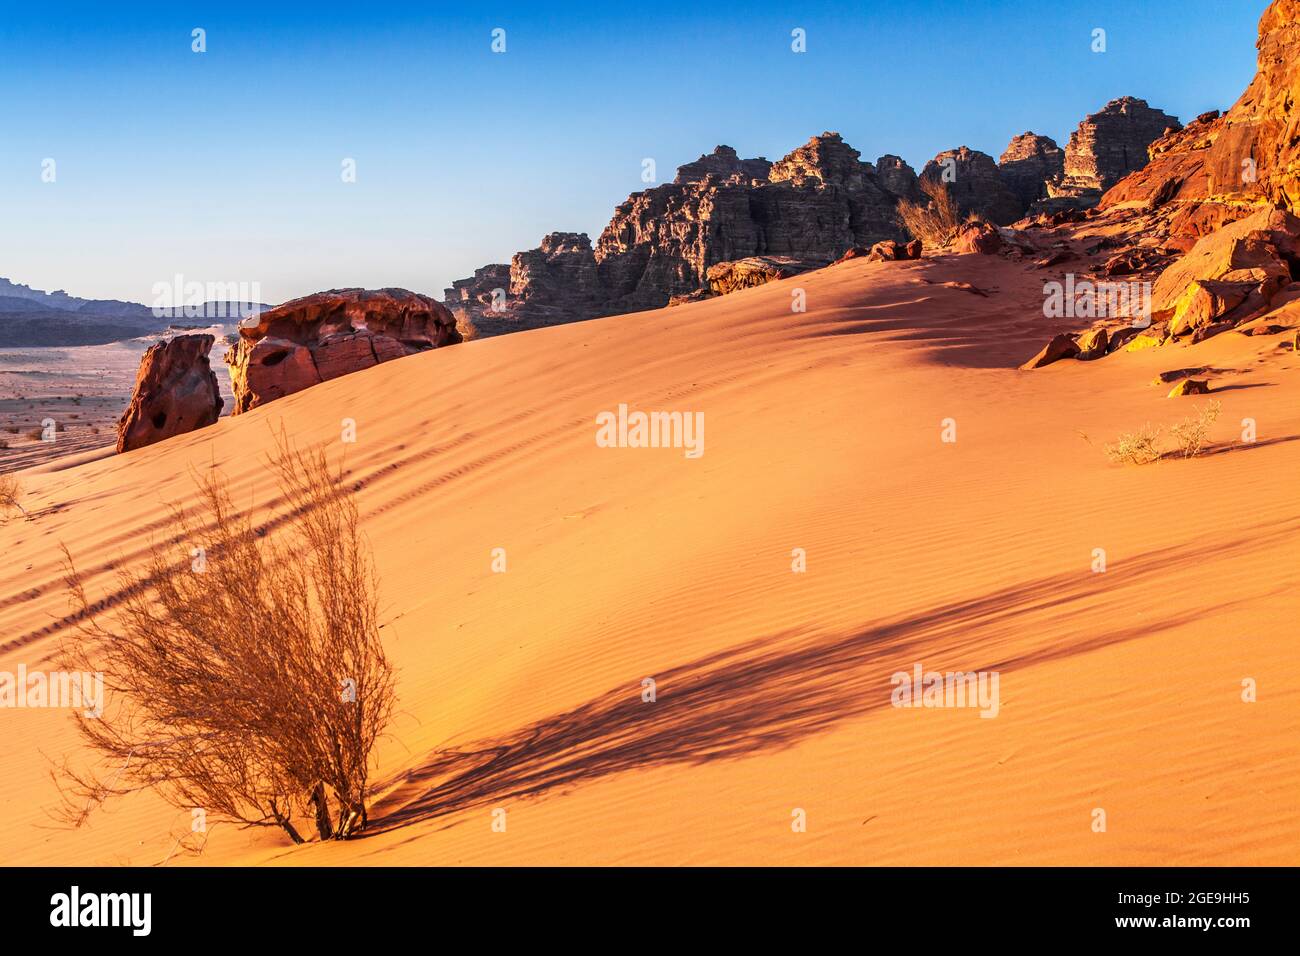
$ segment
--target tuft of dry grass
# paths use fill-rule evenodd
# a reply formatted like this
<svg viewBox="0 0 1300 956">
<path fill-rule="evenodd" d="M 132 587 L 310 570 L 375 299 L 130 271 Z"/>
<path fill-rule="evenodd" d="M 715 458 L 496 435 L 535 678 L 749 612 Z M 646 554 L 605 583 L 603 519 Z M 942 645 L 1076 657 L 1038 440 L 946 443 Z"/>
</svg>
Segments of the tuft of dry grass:
<svg viewBox="0 0 1300 956">
<path fill-rule="evenodd" d="M 305 842 L 293 818 L 305 815 L 321 839 L 343 839 L 364 827 L 372 746 L 390 719 L 394 702 L 393 675 L 378 633 L 378 585 L 351 489 L 321 451 L 298 453 L 281 433 L 270 463 L 281 490 L 269 532 L 235 509 L 227 481 L 216 469 L 196 479 L 199 507 L 193 515 L 173 506 L 167 546 L 154 544 L 144 572 L 119 571 L 119 600 L 110 623 L 101 623 L 103 602 L 92 603 L 65 547 L 66 585 L 82 623 L 82 639 L 64 642 L 63 656 L 66 669 L 105 675 L 101 715 L 73 714 L 80 735 L 96 755 L 90 766 L 75 770 L 67 761 L 53 773 L 64 800 L 57 816 L 76 826 L 108 798 L 148 788 L 177 808 L 202 808 L 207 816 L 247 827 L 280 827 L 294 843 Z"/>
<path fill-rule="evenodd" d="M 16 475 L 5 473 L 0 475 L 0 511 L 6 514 L 15 509 L 21 512 L 25 516 L 29 516 L 19 501 L 22 494 L 22 486 Z"/>
<path fill-rule="evenodd" d="M 1184 458 L 1191 458 L 1201 454 L 1207 445 L 1209 429 L 1218 418 L 1221 410 L 1221 402 L 1210 401 L 1192 416 L 1170 427 L 1168 433 L 1173 442 L 1173 446 L 1162 450 L 1160 439 L 1165 433 L 1163 427 L 1146 424 L 1139 431 L 1122 435 L 1112 444 L 1104 445 L 1105 453 L 1112 462 L 1139 465 L 1148 464 L 1168 455 L 1178 455 Z"/>
<path fill-rule="evenodd" d="M 1162 427 L 1146 424 L 1139 431 L 1121 435 L 1114 444 L 1106 444 L 1104 448 L 1106 455 L 1112 462 L 1139 465 L 1148 464 L 1157 460 L 1162 456 L 1157 444 L 1162 433 Z"/>
<path fill-rule="evenodd" d="M 898 216 L 904 227 L 913 237 L 928 245 L 942 245 L 954 238 L 962 221 L 956 202 L 946 184 L 932 178 L 922 178 L 918 184 L 928 200 L 917 203 L 903 198 L 898 204 Z"/>
<path fill-rule="evenodd" d="M 1171 434 L 1176 443 L 1176 451 L 1184 458 L 1194 457 L 1200 454 L 1207 442 L 1209 428 L 1217 419 L 1221 410 L 1221 403 L 1213 399 L 1205 406 L 1196 410 L 1194 415 L 1171 427 Z"/>
</svg>

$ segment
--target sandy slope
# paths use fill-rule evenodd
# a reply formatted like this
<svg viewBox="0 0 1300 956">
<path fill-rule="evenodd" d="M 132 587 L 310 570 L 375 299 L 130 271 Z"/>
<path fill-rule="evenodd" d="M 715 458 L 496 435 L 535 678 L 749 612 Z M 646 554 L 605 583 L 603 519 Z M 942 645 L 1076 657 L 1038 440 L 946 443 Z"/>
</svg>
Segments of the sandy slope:
<svg viewBox="0 0 1300 956">
<path fill-rule="evenodd" d="M 1300 669 L 1295 622 L 1300 619 L 1300 358 L 1267 339 L 1227 334 L 1190 349 L 1160 349 L 1023 373 L 1013 369 L 1054 330 L 1041 316 L 1042 275 L 995 257 L 849 264 L 695 305 L 474 342 L 363 371 L 155 448 L 26 478 L 37 520 L 0 527 L 0 669 L 40 666 L 62 630 L 56 544 L 67 542 L 101 594 L 112 588 L 111 562 L 137 559 L 171 501 L 188 494 L 188 469 L 216 463 L 234 479 L 239 500 L 269 501 L 274 485 L 263 464 L 273 425 L 283 422 L 299 442 L 337 442 L 342 418 L 358 421 L 358 443 L 346 450 L 382 578 L 386 637 L 398 668 L 400 713 L 381 751 L 374 832 L 354 842 L 287 849 L 276 835 L 215 827 L 200 863 L 733 863 L 940 864 L 1300 862 Z M 81 831 L 58 830 L 43 813 L 55 801 L 44 758 L 74 747 L 65 713 L 0 710 L 0 860 L 16 863 L 160 863 L 189 817 L 146 797 L 115 804 Z M 1224 409 L 1212 455 L 1135 469 L 1109 465 L 1098 445 L 1147 421 L 1173 423 L 1193 407 L 1147 384 L 1159 370 L 1213 364 Z M 892 709 L 888 677 L 920 660 L 928 669 L 999 670 L 1002 711 Z M 705 453 L 596 447 L 594 416 L 619 405 L 705 412 Z M 988 298 L 936 284 L 953 278 L 995 291 Z M 1256 444 L 1236 441 L 1242 417 L 1258 420 Z M 808 313 L 790 314 L 791 288 L 807 289 Z M 507 548 L 509 572 L 490 573 L 492 548 Z M 791 573 L 791 549 L 807 549 L 807 573 Z M 942 419 L 956 419 L 958 442 L 940 442 Z M 1245 677 L 1258 681 L 1258 703 L 1239 699 Z M 807 833 L 791 832 L 792 808 L 807 811 Z M 641 702 L 642 678 L 657 680 L 657 702 Z M 1108 832 L 1091 832 L 1096 807 L 1108 812 Z M 489 826 L 496 807 L 508 810 L 506 833 Z M 1089 568 L 1097 547 L 1109 555 L 1105 574 Z"/>
</svg>

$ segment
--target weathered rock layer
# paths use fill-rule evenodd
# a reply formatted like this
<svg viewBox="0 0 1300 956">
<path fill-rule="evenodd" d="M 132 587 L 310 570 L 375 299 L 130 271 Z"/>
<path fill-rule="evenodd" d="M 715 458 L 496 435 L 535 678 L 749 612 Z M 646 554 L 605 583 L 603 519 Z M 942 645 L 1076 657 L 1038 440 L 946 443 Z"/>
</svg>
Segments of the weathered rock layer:
<svg viewBox="0 0 1300 956">
<path fill-rule="evenodd" d="M 125 452 L 213 424 L 218 420 L 223 404 L 215 374 L 210 366 L 209 353 L 215 340 L 212 335 L 179 335 L 167 342 L 160 342 L 150 347 L 142 358 L 130 403 L 118 423 L 117 452 Z"/>
<path fill-rule="evenodd" d="M 812 265 L 829 263 L 851 248 L 906 237 L 895 216 L 898 196 L 839 134 L 829 132 L 812 139 L 777 162 L 741 158 L 726 145 L 679 168 L 674 181 L 633 194 L 619 206 L 593 247 L 583 234 L 551 234 L 537 250 L 517 254 L 510 264 L 508 285 L 502 285 L 502 266 L 484 267 L 473 279 L 459 280 L 444 294 L 449 309 L 487 334 L 663 306 L 708 288 L 710 266 L 757 257 L 773 257 Z M 910 168 L 900 160 L 889 168 L 891 188 L 908 192 Z M 505 287 L 505 301 L 491 293 Z"/>
<path fill-rule="evenodd" d="M 448 309 L 429 298 L 401 289 L 342 289 L 318 293 L 288 302 L 241 323 L 238 340 L 226 353 L 235 400 L 234 415 L 324 381 L 414 353 L 461 342 L 454 317 Z"/>
</svg>

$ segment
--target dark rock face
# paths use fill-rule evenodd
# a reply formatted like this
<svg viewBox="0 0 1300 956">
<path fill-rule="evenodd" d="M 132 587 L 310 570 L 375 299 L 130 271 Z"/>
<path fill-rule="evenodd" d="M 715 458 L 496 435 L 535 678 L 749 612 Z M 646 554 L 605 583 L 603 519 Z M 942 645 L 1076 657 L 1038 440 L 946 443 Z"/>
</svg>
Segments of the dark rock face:
<svg viewBox="0 0 1300 956">
<path fill-rule="evenodd" d="M 766 180 L 772 164 L 763 158 L 751 159 L 740 159 L 734 148 L 724 145 L 718 145 L 712 154 L 703 155 L 696 161 L 679 167 L 674 183 L 679 185 L 687 183 L 704 181 L 707 177 L 712 176 L 720 180 L 732 180 L 740 182 L 748 182 L 755 179 Z"/>
<path fill-rule="evenodd" d="M 829 262 L 854 245 L 867 245 L 884 238 L 902 238 L 894 213 L 896 198 L 884 189 L 873 167 L 835 133 L 824 133 L 770 166 L 767 181 L 744 182 L 706 177 L 703 181 L 665 185 L 633 195 L 618 208 L 596 244 L 599 278 L 609 300 L 608 314 L 661 307 L 673 296 L 687 294 L 705 285 L 709 265 L 757 256 L 777 256 L 809 262 Z"/>
<path fill-rule="evenodd" d="M 516 255 L 510 267 L 509 295 L 501 313 L 493 314 L 483 303 L 500 281 L 499 270 L 455 283 L 446 293 L 449 306 L 472 321 L 483 334 L 660 307 L 707 289 L 710 266 L 756 257 L 775 257 L 813 265 L 826 265 L 850 248 L 905 237 L 894 215 L 898 197 L 885 188 L 874 167 L 836 133 L 823 133 L 774 164 L 762 159 L 743 159 L 725 145 L 680 168 L 674 181 L 632 195 L 618 207 L 592 250 L 584 235 L 553 234 L 536 250 Z"/>
<path fill-rule="evenodd" d="M 1071 136 L 1066 148 L 1064 175 L 1048 183 L 1048 195 L 1053 198 L 1069 198 L 1084 206 L 1096 205 L 1103 193 L 1131 173 L 1144 167 L 1148 160 L 1148 147 L 1170 130 L 1178 131 L 1182 128 L 1177 118 L 1152 108 L 1142 99 L 1124 97 L 1110 102 L 1100 111 L 1085 118 Z"/>
<path fill-rule="evenodd" d="M 179 335 L 168 342 L 160 342 L 150 347 L 142 358 L 130 404 L 118 423 L 117 451 L 121 453 L 213 424 L 218 420 L 223 405 L 215 374 L 210 367 L 209 352 L 215 341 L 213 335 Z"/>
<path fill-rule="evenodd" d="M 914 169 L 900 157 L 886 153 L 876 161 L 876 169 L 881 185 L 894 197 L 915 202 L 921 200 L 918 177 Z"/>
<path fill-rule="evenodd" d="M 318 293 L 291 301 L 241 323 L 238 344 L 226 352 L 235 402 L 234 415 L 313 385 L 390 360 L 462 341 L 453 315 L 440 303 L 403 289 L 344 289 Z"/>
<path fill-rule="evenodd" d="M 451 287 L 444 290 L 444 304 L 460 322 L 467 322 L 477 326 L 490 320 L 504 310 L 510 287 L 510 264 L 491 264 L 476 270 L 472 277 L 454 281 Z"/>
<path fill-rule="evenodd" d="M 972 213 L 999 225 L 1007 225 L 1023 216 L 1024 206 L 1003 181 L 997 164 L 986 154 L 963 146 L 957 149 L 941 152 L 923 168 L 920 179 L 946 184 L 963 217 Z"/>
<path fill-rule="evenodd" d="M 1064 175 L 1064 154 L 1056 142 L 1049 137 L 1036 135 L 1032 132 L 1026 132 L 1013 138 L 999 160 L 999 170 L 1002 181 L 1017 198 L 1024 210 L 1033 203 L 1047 197 L 1046 185 L 1047 181 Z"/>
<path fill-rule="evenodd" d="M 601 314 L 603 298 L 598 282 L 596 262 L 590 238 L 584 233 L 553 233 L 544 237 L 539 248 L 518 253 L 511 259 L 509 291 L 505 311 L 508 319 L 525 328 L 582 320 Z"/>
</svg>

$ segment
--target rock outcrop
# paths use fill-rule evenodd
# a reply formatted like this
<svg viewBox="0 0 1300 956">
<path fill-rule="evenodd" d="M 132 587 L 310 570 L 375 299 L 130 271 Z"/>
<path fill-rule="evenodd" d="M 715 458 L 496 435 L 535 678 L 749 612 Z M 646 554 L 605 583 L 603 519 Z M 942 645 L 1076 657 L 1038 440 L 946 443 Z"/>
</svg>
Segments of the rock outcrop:
<svg viewBox="0 0 1300 956">
<path fill-rule="evenodd" d="M 1300 211 L 1300 80 L 1300 0 L 1274 0 L 1262 15 L 1259 25 L 1257 73 L 1247 90 L 1225 116 L 1222 129 L 1204 162 L 1212 193 L 1225 199 L 1250 202 L 1267 202 L 1287 210 Z"/>
<path fill-rule="evenodd" d="M 1180 131 L 1167 135 L 1150 147 L 1150 165 L 1122 180 L 1103 197 L 1102 209 L 1141 209 L 1158 214 L 1150 227 L 1172 251 L 1187 251 L 1201 239 L 1265 206 L 1300 212 L 1300 112 L 1295 105 L 1300 98 L 1300 0 L 1275 0 L 1260 17 L 1257 74 L 1247 90 L 1226 114 L 1206 113 Z"/>
<path fill-rule="evenodd" d="M 942 152 L 924 166 L 920 179 L 946 184 L 963 217 L 973 213 L 998 225 L 1006 225 L 1019 219 L 1024 214 L 1024 205 L 1003 181 L 997 164 L 988 154 L 963 146 L 957 149 Z"/>
<path fill-rule="evenodd" d="M 900 157 L 886 153 L 877 160 L 875 166 L 881 185 L 894 197 L 916 202 L 921 200 L 922 194 L 919 188 L 919 179 L 915 170 Z"/>
<path fill-rule="evenodd" d="M 808 269 L 825 263 L 812 264 L 786 257 L 760 256 L 716 264 L 708 268 L 706 276 L 709 288 L 714 293 L 722 295 L 793 276 Z"/>
<path fill-rule="evenodd" d="M 461 342 L 455 318 L 447 308 L 431 299 L 403 289 L 339 289 L 306 296 L 261 313 L 240 326 L 238 344 L 226 352 L 235 400 L 234 415 L 313 385 L 407 355 Z"/>
<path fill-rule="evenodd" d="M 726 145 L 718 145 L 713 153 L 703 155 L 697 160 L 679 167 L 674 182 L 679 185 L 689 183 L 702 182 L 710 176 L 726 181 L 749 182 L 753 180 L 767 180 L 772 164 L 762 157 L 754 159 L 741 159 L 734 148 Z"/>
<path fill-rule="evenodd" d="M 456 318 L 459 326 L 473 326 L 486 334 L 493 334 L 479 327 L 495 320 L 504 319 L 503 313 L 509 294 L 511 279 L 511 266 L 507 264 L 490 264 L 475 270 L 472 277 L 456 280 L 444 292 L 444 304 Z"/>
<path fill-rule="evenodd" d="M 210 366 L 209 353 L 216 339 L 208 334 L 178 336 L 150 347 L 142 357 L 129 406 L 119 420 L 117 428 L 117 452 L 122 453 L 213 424 L 218 420 L 223 404 L 215 374 Z"/>
<path fill-rule="evenodd" d="M 815 137 L 777 162 L 742 158 L 725 145 L 679 168 L 674 181 L 636 193 L 620 204 L 591 250 L 582 235 L 554 234 L 537 250 L 516 255 L 510 264 L 507 300 L 493 313 L 491 289 L 501 288 L 499 266 L 481 277 L 458 281 L 445 293 L 449 307 L 485 334 L 665 306 L 669 301 L 684 302 L 708 288 L 710 267 L 756 257 L 774 257 L 812 265 L 828 264 L 851 248 L 905 237 L 896 219 L 897 195 L 884 185 L 875 168 L 835 132 Z M 906 190 L 909 170 L 901 161 L 889 171 L 896 188 Z"/>
<path fill-rule="evenodd" d="M 976 219 L 965 223 L 959 229 L 953 245 L 954 251 L 961 255 L 970 253 L 991 255 L 997 253 L 1003 246 L 1001 234 L 990 222 Z"/>
<path fill-rule="evenodd" d="M 504 311 L 507 321 L 514 321 L 519 328 L 531 328 L 586 319 L 601 314 L 604 304 L 598 281 L 596 261 L 590 238 L 584 233 L 553 233 L 544 237 L 538 248 L 514 254 L 509 272 L 510 282 Z"/>
<path fill-rule="evenodd" d="M 1198 240 L 1190 252 L 1161 272 L 1152 291 L 1152 313 L 1156 321 L 1178 317 L 1180 329 L 1196 328 L 1228 315 L 1240 322 L 1258 316 L 1300 273 L 1300 219 L 1279 209 L 1264 208 Z"/>
<path fill-rule="evenodd" d="M 1035 202 L 1047 198 L 1046 182 L 1063 176 L 1065 167 L 1064 153 L 1053 139 L 1028 131 L 1013 138 L 1000 158 L 998 168 L 1002 182 L 1016 197 L 1020 204 L 1022 212 Z"/>
<path fill-rule="evenodd" d="M 1150 107 L 1146 101 L 1132 97 L 1124 97 L 1110 102 L 1100 111 L 1085 118 L 1070 138 L 1065 150 L 1063 176 L 1046 184 L 1049 198 L 1069 198 L 1081 206 L 1096 206 L 1103 193 L 1126 176 L 1148 164 L 1148 147 L 1171 130 L 1177 131 L 1182 128 L 1177 118 Z"/>
</svg>

